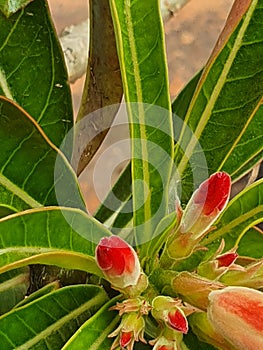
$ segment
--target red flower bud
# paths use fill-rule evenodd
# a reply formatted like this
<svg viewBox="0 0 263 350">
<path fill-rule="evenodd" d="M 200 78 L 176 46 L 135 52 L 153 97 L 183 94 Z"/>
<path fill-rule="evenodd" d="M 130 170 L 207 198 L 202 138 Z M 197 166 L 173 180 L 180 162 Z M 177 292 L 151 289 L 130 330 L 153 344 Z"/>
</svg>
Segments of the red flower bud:
<svg viewBox="0 0 263 350">
<path fill-rule="evenodd" d="M 218 261 L 218 267 L 228 267 L 237 259 L 238 255 L 237 253 L 233 252 L 229 253 L 226 253 L 219 256 L 215 259 Z"/>
<path fill-rule="evenodd" d="M 143 336 L 144 334 L 145 324 L 144 317 L 135 312 L 131 312 L 122 316 L 121 322 L 117 329 L 107 336 L 110 337 L 116 337 L 111 347 L 111 350 L 121 347 L 121 349 L 127 348 L 127 350 L 132 350 L 135 340 L 136 342 L 140 341 L 146 344 L 146 342 Z"/>
<path fill-rule="evenodd" d="M 152 304 L 153 308 L 151 312 L 154 318 L 158 320 L 162 320 L 168 327 L 179 332 L 186 334 L 188 331 L 188 324 L 187 319 L 183 311 L 179 306 L 182 302 L 167 296 L 158 296 L 154 298 Z"/>
<path fill-rule="evenodd" d="M 172 328 L 185 334 L 188 332 L 188 323 L 186 318 L 183 312 L 178 308 L 175 308 L 168 312 L 168 323 L 170 326 Z"/>
<path fill-rule="evenodd" d="M 210 293 L 209 298 L 210 303 L 208 309 L 208 318 L 218 333 L 220 334 L 236 348 L 240 350 L 248 350 L 263 349 L 263 293 L 256 290 L 244 287 L 227 287 L 219 291 L 214 291 Z"/>
<path fill-rule="evenodd" d="M 202 213 L 207 216 L 212 214 L 215 210 L 222 211 L 224 208 L 229 198 L 230 189 L 231 185 L 231 180 L 229 175 L 223 172 L 219 172 L 210 176 L 210 178 L 202 183 L 199 187 L 195 194 L 193 198 L 194 203 L 203 206 Z"/>
<path fill-rule="evenodd" d="M 120 341 L 119 341 L 121 348 L 125 348 L 132 340 L 133 336 L 133 332 L 131 331 L 129 332 L 122 332 L 120 336 Z"/>
<path fill-rule="evenodd" d="M 136 253 L 132 247 L 118 236 L 111 236 L 109 237 L 105 237 L 101 239 L 96 249 L 95 255 L 96 257 L 96 261 L 98 265 L 104 274 L 107 280 L 112 283 L 113 286 L 122 289 L 128 286 L 136 285 L 140 275 L 140 265 L 138 257 Z"/>
<path fill-rule="evenodd" d="M 208 230 L 215 221 L 226 206 L 229 199 L 231 184 L 231 178 L 226 172 L 219 172 L 210 176 L 210 178 L 203 182 L 193 194 L 185 209 L 182 220 L 180 231 L 182 233 L 190 232 L 198 237 L 204 232 Z"/>
</svg>

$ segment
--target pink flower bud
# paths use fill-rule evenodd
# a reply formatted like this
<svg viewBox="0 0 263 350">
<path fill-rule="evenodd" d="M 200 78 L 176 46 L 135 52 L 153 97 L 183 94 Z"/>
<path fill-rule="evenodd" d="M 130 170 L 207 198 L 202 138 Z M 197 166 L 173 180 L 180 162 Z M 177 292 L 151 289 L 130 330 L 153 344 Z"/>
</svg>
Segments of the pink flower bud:
<svg viewBox="0 0 263 350">
<path fill-rule="evenodd" d="M 101 239 L 96 249 L 95 255 L 96 257 L 96 261 L 106 278 L 114 287 L 122 289 L 126 287 L 136 285 L 140 276 L 140 265 L 138 257 L 136 253 L 132 247 L 118 236 L 112 236 L 108 237 L 105 237 Z"/>
<path fill-rule="evenodd" d="M 208 230 L 215 221 L 226 206 L 229 199 L 231 184 L 231 178 L 226 172 L 219 172 L 212 175 L 200 185 L 198 189 L 194 192 L 187 205 L 182 217 L 180 232 L 185 233 L 190 232 L 198 237 L 202 235 L 202 233 Z"/>
<path fill-rule="evenodd" d="M 219 282 L 210 280 L 200 276 L 194 273 L 191 273 L 187 271 L 183 271 L 178 274 L 171 282 L 173 290 L 186 302 L 199 309 L 206 311 L 208 304 L 208 296 L 211 292 L 211 291 L 224 288 L 223 284 Z"/>
<path fill-rule="evenodd" d="M 263 293 L 256 290 L 244 287 L 227 287 L 219 291 L 214 291 L 210 293 L 209 298 L 208 317 L 213 326 L 219 334 L 220 334 L 236 348 L 240 350 L 248 350 L 263 349 Z"/>
</svg>

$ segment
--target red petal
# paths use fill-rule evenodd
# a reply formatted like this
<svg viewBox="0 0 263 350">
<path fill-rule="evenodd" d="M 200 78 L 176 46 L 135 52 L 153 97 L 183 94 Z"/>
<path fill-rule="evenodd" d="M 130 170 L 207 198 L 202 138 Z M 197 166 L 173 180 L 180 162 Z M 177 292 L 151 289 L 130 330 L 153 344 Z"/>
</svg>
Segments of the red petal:
<svg viewBox="0 0 263 350">
<path fill-rule="evenodd" d="M 197 204 L 203 204 L 203 215 L 210 215 L 216 208 L 219 212 L 222 210 L 229 197 L 231 186 L 231 180 L 230 176 L 226 173 L 222 172 L 218 172 L 210 176 L 210 178 L 202 183 L 197 191 L 195 195 L 194 202 Z"/>
<path fill-rule="evenodd" d="M 130 332 L 122 332 L 120 336 L 120 344 L 121 348 L 125 348 L 130 342 L 131 341 L 133 336 L 133 332 L 132 331 Z"/>
<path fill-rule="evenodd" d="M 237 259 L 238 255 L 237 253 L 226 253 L 216 258 L 218 262 L 218 267 L 228 267 Z"/>
<path fill-rule="evenodd" d="M 162 345 L 162 346 L 157 348 L 157 350 L 174 350 L 174 347 L 167 345 Z"/>
<path fill-rule="evenodd" d="M 112 259 L 109 253 L 109 249 L 104 241 L 101 240 L 100 244 L 97 246 L 96 251 L 96 257 L 99 267 L 103 270 L 109 270 L 112 266 Z M 103 240 L 105 240 L 104 238 Z"/>
<path fill-rule="evenodd" d="M 96 249 L 96 259 L 98 264 L 101 269 L 114 276 L 119 276 L 126 272 L 130 273 L 134 270 L 135 262 L 134 252 L 130 246 L 118 236 L 112 236 L 110 237 L 106 237 L 102 238 L 98 245 Z"/>
<path fill-rule="evenodd" d="M 185 334 L 188 332 L 188 324 L 187 320 L 185 316 L 180 310 L 176 308 L 168 313 L 168 320 L 169 324 L 172 328 Z"/>
</svg>

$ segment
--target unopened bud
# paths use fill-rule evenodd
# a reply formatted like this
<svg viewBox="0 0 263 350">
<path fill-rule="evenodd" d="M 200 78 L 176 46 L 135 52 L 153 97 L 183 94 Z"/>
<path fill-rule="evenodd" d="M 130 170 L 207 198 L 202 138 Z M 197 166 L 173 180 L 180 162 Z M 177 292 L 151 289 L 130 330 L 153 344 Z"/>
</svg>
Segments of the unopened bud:
<svg viewBox="0 0 263 350">
<path fill-rule="evenodd" d="M 103 237 L 96 248 L 96 261 L 106 278 L 114 287 L 122 289 L 126 287 L 136 285 L 140 276 L 140 263 L 137 255 L 133 248 L 127 243 L 118 236 Z"/>
<path fill-rule="evenodd" d="M 256 290 L 244 287 L 227 287 L 219 291 L 214 291 L 210 293 L 209 298 L 208 317 L 213 326 L 216 330 L 220 334 L 236 348 L 240 350 L 248 350 L 263 349 L 263 293 Z"/>
<path fill-rule="evenodd" d="M 152 305 L 153 308 L 151 312 L 154 318 L 161 321 L 165 322 L 166 326 L 172 329 L 180 332 L 184 334 L 188 333 L 188 324 L 187 319 L 183 311 L 179 306 L 181 302 L 170 297 L 166 296 L 158 296 L 153 300 Z"/>
<path fill-rule="evenodd" d="M 201 236 L 203 232 L 207 231 L 225 208 L 229 199 L 231 186 L 231 180 L 229 175 L 224 172 L 219 172 L 212 175 L 200 185 L 198 189 L 194 192 L 187 205 L 182 217 L 180 232 L 185 233 L 191 232 L 194 236 Z"/>
<path fill-rule="evenodd" d="M 116 337 L 116 338 L 112 345 L 111 350 L 119 347 L 119 345 L 122 349 L 126 347 L 130 350 L 132 350 L 135 341 L 140 341 L 145 343 L 144 334 L 145 324 L 144 317 L 135 312 L 131 312 L 122 316 L 121 322 L 117 329 L 107 337 Z"/>
<path fill-rule="evenodd" d="M 187 302 L 197 308 L 206 311 L 208 304 L 208 296 L 211 291 L 224 288 L 224 285 L 218 282 L 209 280 L 198 275 L 190 272 L 185 271 L 180 273 L 172 280 L 172 284 L 173 290 L 177 292 L 183 300 Z"/>
<path fill-rule="evenodd" d="M 210 178 L 203 182 L 193 194 L 188 203 L 183 213 L 180 224 L 176 232 L 168 241 L 167 246 L 167 251 L 170 258 L 177 259 L 182 259 L 188 257 L 196 250 L 200 249 L 199 243 L 202 239 L 211 229 L 212 224 L 213 224 L 225 208 L 229 199 L 231 187 L 231 180 L 229 175 L 223 172 L 219 172 L 210 176 Z"/>
</svg>

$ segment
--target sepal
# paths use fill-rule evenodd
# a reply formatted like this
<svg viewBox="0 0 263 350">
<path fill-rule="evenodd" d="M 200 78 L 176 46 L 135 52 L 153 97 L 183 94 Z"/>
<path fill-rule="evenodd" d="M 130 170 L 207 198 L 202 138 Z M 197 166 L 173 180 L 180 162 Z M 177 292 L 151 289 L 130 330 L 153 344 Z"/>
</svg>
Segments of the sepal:
<svg viewBox="0 0 263 350">
<path fill-rule="evenodd" d="M 181 333 L 186 334 L 188 331 L 188 322 L 185 314 L 183 308 L 182 302 L 178 299 L 174 299 L 170 297 L 166 296 L 158 296 L 153 299 L 152 305 L 152 309 L 151 311 L 152 315 L 156 320 L 164 322 L 166 326 Z"/>
<path fill-rule="evenodd" d="M 110 350 L 120 347 L 123 349 L 132 350 L 134 345 L 134 341 L 140 341 L 146 343 L 144 336 L 145 322 L 143 316 L 142 316 L 135 312 L 130 312 L 122 316 L 121 322 L 117 329 L 111 333 L 108 337 L 116 337 L 112 345 Z"/>
</svg>

